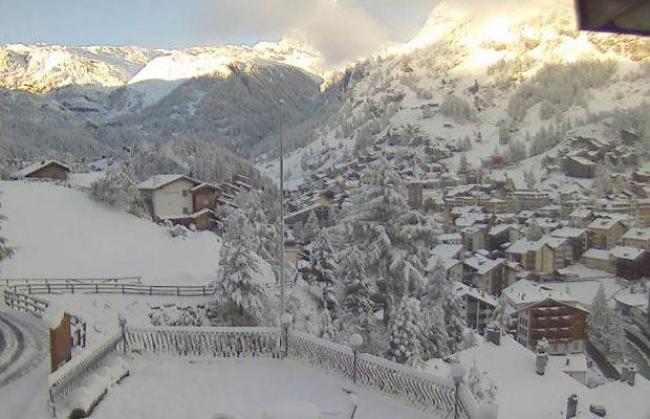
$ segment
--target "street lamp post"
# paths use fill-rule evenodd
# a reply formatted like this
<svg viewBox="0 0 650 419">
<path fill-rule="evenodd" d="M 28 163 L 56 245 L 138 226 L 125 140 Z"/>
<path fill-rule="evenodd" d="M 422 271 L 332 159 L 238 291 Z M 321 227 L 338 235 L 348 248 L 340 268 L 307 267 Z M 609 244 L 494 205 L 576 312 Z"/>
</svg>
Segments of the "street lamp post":
<svg viewBox="0 0 650 419">
<path fill-rule="evenodd" d="M 285 289 L 284 266 L 285 237 L 284 232 L 284 163 L 283 140 L 283 119 L 284 101 L 282 98 L 278 100 L 280 111 L 279 135 L 280 149 L 280 233 L 281 237 L 280 248 L 280 312 L 282 316 L 285 312 Z"/>
<path fill-rule="evenodd" d="M 459 388 L 465 374 L 465 368 L 461 365 L 459 361 L 457 361 L 451 364 L 451 375 L 455 386 L 454 405 L 454 419 L 459 419 Z"/>
<path fill-rule="evenodd" d="M 283 333 L 283 350 L 285 359 L 288 355 L 288 347 L 289 329 L 293 321 L 293 318 L 291 314 L 285 311 L 281 316 L 281 322 Z"/>
<path fill-rule="evenodd" d="M 356 383 L 357 379 L 358 361 L 358 352 L 362 345 L 363 345 L 364 341 L 363 337 L 359 334 L 355 334 L 351 335 L 349 343 L 353 351 L 353 383 L 357 384 Z"/>
</svg>

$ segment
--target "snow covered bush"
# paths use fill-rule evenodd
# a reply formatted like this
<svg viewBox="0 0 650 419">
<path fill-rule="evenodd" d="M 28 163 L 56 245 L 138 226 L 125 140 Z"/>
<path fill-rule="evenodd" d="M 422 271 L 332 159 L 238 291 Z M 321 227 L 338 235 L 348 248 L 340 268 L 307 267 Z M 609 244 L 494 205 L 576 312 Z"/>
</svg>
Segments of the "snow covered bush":
<svg viewBox="0 0 650 419">
<path fill-rule="evenodd" d="M 122 207 L 132 214 L 138 216 L 145 216 L 147 212 L 146 204 L 142 196 L 136 186 L 135 175 L 132 165 L 126 161 L 118 170 L 107 172 L 103 177 L 92 183 L 90 193 L 93 198 L 112 206 Z"/>
<path fill-rule="evenodd" d="M 205 314 L 205 310 L 203 306 L 191 307 L 192 306 L 183 307 L 176 305 L 169 306 L 157 307 L 153 308 L 149 316 L 152 325 L 155 326 L 203 326 L 203 322 Z"/>
<path fill-rule="evenodd" d="M 460 122 L 473 121 L 476 119 L 476 112 L 470 103 L 466 100 L 453 94 L 445 96 L 445 97 L 440 105 L 439 110 L 446 116 L 454 119 Z"/>
</svg>

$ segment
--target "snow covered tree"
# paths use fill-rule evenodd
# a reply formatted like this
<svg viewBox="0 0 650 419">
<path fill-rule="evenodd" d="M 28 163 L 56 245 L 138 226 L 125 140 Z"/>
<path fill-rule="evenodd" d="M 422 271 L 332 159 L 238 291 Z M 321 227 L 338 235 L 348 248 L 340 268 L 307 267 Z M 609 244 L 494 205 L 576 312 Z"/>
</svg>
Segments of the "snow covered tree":
<svg viewBox="0 0 650 419">
<path fill-rule="evenodd" d="M 498 134 L 499 138 L 499 144 L 504 145 L 510 144 L 511 136 L 509 129 L 508 129 L 506 121 L 502 120 L 503 121 L 499 121 L 499 130 Z"/>
<path fill-rule="evenodd" d="M 91 196 L 95 199 L 103 202 L 111 206 L 117 206 L 122 207 L 132 214 L 138 216 L 143 216 L 147 214 L 146 205 L 142 197 L 136 186 L 135 173 L 132 165 L 128 162 L 123 162 L 119 169 L 109 171 L 101 178 L 92 183 L 90 191 Z"/>
<path fill-rule="evenodd" d="M 320 227 L 317 215 L 314 211 L 310 211 L 306 221 L 300 230 L 300 237 L 304 242 L 309 243 L 317 236 L 320 230 Z"/>
<path fill-rule="evenodd" d="M 310 270 L 314 280 L 318 282 L 329 283 L 331 284 L 335 282 L 335 266 L 334 253 L 326 231 L 322 231 L 314 240 L 310 249 Z"/>
<path fill-rule="evenodd" d="M 528 189 L 531 190 L 535 187 L 536 181 L 535 175 L 533 171 L 531 170 L 529 171 L 525 171 L 524 174 L 524 180 Z"/>
<path fill-rule="evenodd" d="M 470 170 L 470 166 L 467 157 L 465 153 L 462 153 L 460 156 L 458 168 L 458 172 L 461 173 L 465 173 Z"/>
<path fill-rule="evenodd" d="M 387 357 L 392 360 L 401 363 L 407 363 L 412 362 L 421 357 L 422 353 L 422 348 L 421 344 L 422 334 L 421 326 L 423 318 L 420 302 L 414 298 L 408 298 L 403 300 L 389 326 L 389 347 L 387 353 Z"/>
<path fill-rule="evenodd" d="M 532 222 L 528 227 L 526 230 L 525 235 L 526 239 L 530 241 L 537 241 L 541 239 L 544 235 L 544 231 L 542 227 L 536 222 Z"/>
<path fill-rule="evenodd" d="M 356 246 L 352 246 L 352 248 L 346 251 L 340 263 L 338 274 L 338 278 L 342 280 L 346 288 L 344 304 L 348 311 L 357 316 L 372 315 L 373 302 L 370 297 L 370 291 L 366 273 L 366 262 L 364 253 Z"/>
<path fill-rule="evenodd" d="M 252 191 L 241 195 L 237 199 L 237 203 L 244 212 L 253 231 L 252 239 L 254 251 L 261 257 L 266 260 L 275 259 L 278 253 L 278 242 L 279 238 L 277 222 L 271 213 L 267 211 L 263 204 L 263 193 Z"/>
<path fill-rule="evenodd" d="M 216 307 L 221 320 L 231 325 L 249 325 L 256 324 L 263 311 L 263 291 L 256 277 L 259 271 L 257 256 L 254 252 L 253 235 L 254 234 L 249 221 L 242 210 L 236 210 L 224 221 L 226 225 L 216 287 Z"/>
<path fill-rule="evenodd" d="M 2 223 L 6 218 L 0 213 L 0 264 L 5 260 L 12 256 L 13 252 L 12 248 L 8 246 L 6 238 L 2 236 Z M 1 209 L 1 202 L 0 207 Z"/>
<path fill-rule="evenodd" d="M 505 156 L 508 162 L 512 164 L 518 163 L 525 159 L 527 155 L 526 145 L 521 142 L 517 140 L 513 140 L 509 142 L 509 143 L 505 153 Z"/>
<path fill-rule="evenodd" d="M 494 310 L 491 317 L 491 321 L 494 326 L 496 326 L 502 335 L 508 332 L 510 321 L 510 317 L 507 312 L 507 302 L 505 294 L 502 294 L 499 298 L 497 305 Z"/>
<path fill-rule="evenodd" d="M 589 329 L 589 338 L 606 356 L 616 362 L 621 362 L 627 353 L 623 321 L 621 315 L 607 304 L 606 296 L 602 284 L 592 302 L 590 313 L 588 319 Z"/>
<path fill-rule="evenodd" d="M 428 311 L 432 310 L 438 306 L 442 311 L 445 328 L 444 331 L 448 337 L 448 347 L 450 352 L 456 352 L 462 340 L 466 327 L 464 319 L 463 311 L 460 300 L 454 295 L 452 287 L 452 282 L 445 277 L 442 266 L 439 264 L 427 273 L 427 282 L 424 294 L 422 298 L 424 309 Z"/>
</svg>

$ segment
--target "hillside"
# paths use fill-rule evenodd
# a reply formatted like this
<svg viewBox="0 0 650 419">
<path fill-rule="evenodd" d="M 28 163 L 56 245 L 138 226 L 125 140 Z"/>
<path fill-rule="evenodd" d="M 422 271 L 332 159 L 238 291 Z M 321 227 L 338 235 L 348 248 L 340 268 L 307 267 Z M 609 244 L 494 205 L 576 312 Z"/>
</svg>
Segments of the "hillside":
<svg viewBox="0 0 650 419">
<path fill-rule="evenodd" d="M 220 240 L 212 233 L 194 233 L 185 238 L 172 238 L 166 229 L 153 223 L 101 205 L 93 201 L 84 193 L 64 187 L 46 183 L 12 182 L 0 182 L 0 191 L 2 195 L 2 211 L 8 218 L 2 231 L 16 250 L 15 256 L 2 266 L 2 278 L 22 278 L 142 276 L 143 282 L 154 284 L 205 284 L 215 278 L 221 246 Z"/>
<path fill-rule="evenodd" d="M 382 152 L 405 155 L 412 166 L 413 156 L 425 156 L 433 150 L 438 162 L 455 171 L 463 151 L 472 167 L 478 167 L 492 155 L 512 156 L 512 142 L 523 146 L 526 158 L 531 149 L 535 156 L 555 146 L 568 131 L 595 122 L 599 124 L 618 110 L 635 110 L 645 101 L 650 90 L 650 74 L 647 70 L 650 53 L 650 42 L 645 38 L 580 32 L 576 30 L 573 2 L 537 0 L 524 9 L 514 7 L 509 1 L 493 2 L 496 6 L 484 13 L 466 2 L 442 2 L 437 5 L 420 34 L 410 42 L 357 64 L 329 83 L 324 95 L 330 105 L 318 117 L 318 123 L 289 128 L 289 137 L 299 138 L 299 150 L 288 157 L 289 177 L 294 183 L 300 182 L 305 172 L 311 173 L 345 161 L 354 153 Z M 277 162 L 260 160 L 257 166 L 268 174 L 277 174 Z M 422 173 L 429 171 L 426 165 L 417 165 Z M 522 160 L 519 156 L 508 163 L 514 164 Z M 311 139 L 311 144 L 304 146 L 304 139 Z M 633 128 L 643 131 L 637 122 Z"/>
</svg>

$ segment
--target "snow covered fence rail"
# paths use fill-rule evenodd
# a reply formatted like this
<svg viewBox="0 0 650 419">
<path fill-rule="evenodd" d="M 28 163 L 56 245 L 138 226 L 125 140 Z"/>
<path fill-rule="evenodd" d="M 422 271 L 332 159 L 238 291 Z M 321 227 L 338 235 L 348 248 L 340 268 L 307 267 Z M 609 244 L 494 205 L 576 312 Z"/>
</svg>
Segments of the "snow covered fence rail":
<svg viewBox="0 0 650 419">
<path fill-rule="evenodd" d="M 47 283 L 38 283 L 16 284 L 9 286 L 12 290 L 30 294 L 51 294 L 70 293 L 72 294 L 81 292 L 101 294 L 121 294 L 163 296 L 208 296 L 214 293 L 214 284 L 189 286 L 159 285 L 147 285 L 124 283 L 102 283 L 98 282 L 88 283 Z"/>
<path fill-rule="evenodd" d="M 359 354 L 357 361 L 357 383 L 374 389 L 399 399 L 426 411 L 433 411 L 445 413 L 454 410 L 454 386 L 451 381 L 369 354 Z M 310 364 L 318 366 L 327 371 L 346 378 L 352 380 L 354 373 L 354 355 L 351 348 L 298 332 L 290 332 L 288 341 L 289 357 L 305 361 Z M 470 417 L 464 405 L 460 403 L 460 412 L 462 419 Z"/>
<path fill-rule="evenodd" d="M 118 330 L 96 347 L 82 352 L 78 355 L 48 376 L 50 403 L 56 403 L 64 399 L 67 394 L 77 386 L 79 382 L 96 370 L 107 363 L 111 357 L 118 354 L 123 340 L 122 331 Z"/>
<path fill-rule="evenodd" d="M 4 301 L 7 306 L 17 311 L 30 312 L 37 317 L 41 318 L 50 303 L 46 301 L 31 296 L 11 289 L 5 289 L 3 293 L 4 295 Z M 81 317 L 69 313 L 70 317 L 70 323 L 73 347 L 78 346 L 85 347 L 86 343 L 86 324 Z"/>
<path fill-rule="evenodd" d="M 68 284 L 70 283 L 77 284 L 112 283 L 118 283 L 141 284 L 141 277 L 137 276 L 132 277 L 117 277 L 95 278 L 5 278 L 3 282 L 5 287 L 9 287 L 25 285 L 64 284 Z"/>
<path fill-rule="evenodd" d="M 125 333 L 125 344 L 128 352 L 169 354 L 183 356 L 240 357 L 267 357 L 278 358 L 282 356 L 282 352 L 280 344 L 280 328 L 247 327 L 157 327 L 140 329 L 127 327 Z"/>
</svg>

